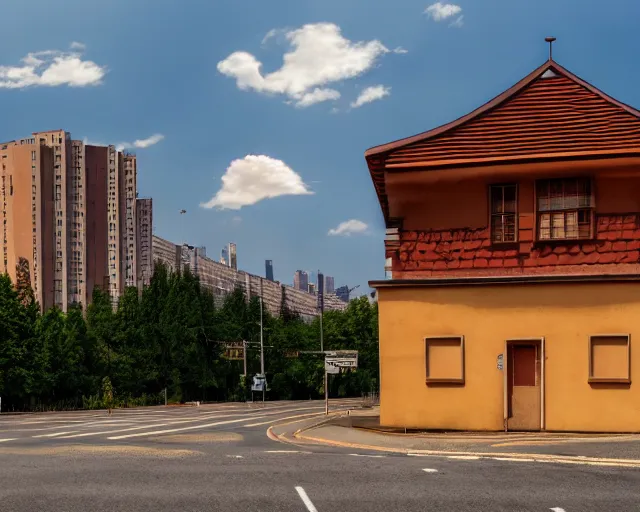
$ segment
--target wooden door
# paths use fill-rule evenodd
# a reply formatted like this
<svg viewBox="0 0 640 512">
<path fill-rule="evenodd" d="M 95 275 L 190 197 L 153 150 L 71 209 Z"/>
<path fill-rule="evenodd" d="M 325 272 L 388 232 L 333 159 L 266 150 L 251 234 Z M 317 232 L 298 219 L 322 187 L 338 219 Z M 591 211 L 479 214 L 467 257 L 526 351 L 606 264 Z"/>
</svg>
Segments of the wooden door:
<svg viewBox="0 0 640 512">
<path fill-rule="evenodd" d="M 507 426 L 508 430 L 521 430 L 525 431 L 540 430 L 541 426 L 541 398 L 540 357 L 540 342 L 512 342 L 507 345 L 507 389 L 508 413 Z"/>
</svg>

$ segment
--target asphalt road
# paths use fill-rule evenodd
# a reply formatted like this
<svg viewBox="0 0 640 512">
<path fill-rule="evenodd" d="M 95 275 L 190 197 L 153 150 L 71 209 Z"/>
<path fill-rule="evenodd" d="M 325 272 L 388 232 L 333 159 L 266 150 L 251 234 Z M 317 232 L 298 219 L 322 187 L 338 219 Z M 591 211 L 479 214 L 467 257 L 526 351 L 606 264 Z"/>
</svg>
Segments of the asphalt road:
<svg viewBox="0 0 640 512">
<path fill-rule="evenodd" d="M 504 460 L 453 459 L 359 452 L 353 450 L 312 445 L 295 446 L 270 440 L 265 433 L 270 424 L 304 424 L 322 415 L 322 402 L 278 402 L 252 408 L 244 404 L 209 405 L 198 408 L 158 408 L 117 411 L 110 417 L 103 411 L 13 416 L 0 415 L 0 511 L 25 512 L 50 511 L 78 512 L 307 511 L 386 511 L 567 511 L 640 511 L 640 469 L 576 465 Z M 333 409 L 350 404 L 333 402 Z"/>
</svg>

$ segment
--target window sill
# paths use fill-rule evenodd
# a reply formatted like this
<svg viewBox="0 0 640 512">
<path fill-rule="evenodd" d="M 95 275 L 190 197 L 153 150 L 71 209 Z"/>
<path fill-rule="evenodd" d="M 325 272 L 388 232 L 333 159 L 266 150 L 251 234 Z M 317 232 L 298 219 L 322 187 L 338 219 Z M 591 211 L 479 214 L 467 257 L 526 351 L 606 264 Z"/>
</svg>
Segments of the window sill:
<svg viewBox="0 0 640 512">
<path fill-rule="evenodd" d="M 440 384 L 445 385 L 451 384 L 449 385 L 464 385 L 465 383 L 464 378 L 460 379 L 452 378 L 453 379 L 443 378 L 426 378 L 426 385 Z"/>
<path fill-rule="evenodd" d="M 591 238 L 567 239 L 561 239 L 539 240 L 535 240 L 533 243 L 534 247 L 537 247 L 547 245 L 564 245 L 589 244 L 594 244 L 600 241 L 602 241 L 595 238 L 589 237 Z"/>
<path fill-rule="evenodd" d="M 631 384 L 631 378 L 595 378 L 591 377 L 587 380 L 589 384 Z"/>
</svg>

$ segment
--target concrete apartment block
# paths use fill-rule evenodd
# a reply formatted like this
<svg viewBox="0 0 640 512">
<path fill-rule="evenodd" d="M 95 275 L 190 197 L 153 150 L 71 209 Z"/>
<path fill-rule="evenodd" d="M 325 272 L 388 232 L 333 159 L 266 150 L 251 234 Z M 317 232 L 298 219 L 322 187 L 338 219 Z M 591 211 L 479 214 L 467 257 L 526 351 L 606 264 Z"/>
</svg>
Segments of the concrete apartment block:
<svg viewBox="0 0 640 512">
<path fill-rule="evenodd" d="M 12 281 L 16 282 L 16 266 L 21 256 L 28 261 L 32 288 L 36 298 L 41 305 L 48 307 L 53 306 L 53 281 L 54 277 L 53 246 L 54 237 L 53 223 L 46 220 L 53 218 L 53 150 L 47 146 L 40 146 L 34 137 L 0 144 L 0 163 L 2 214 L 2 265 L 0 269 L 11 277 Z"/>
<path fill-rule="evenodd" d="M 152 198 L 142 198 L 136 200 L 137 245 L 137 251 L 136 261 L 137 267 L 136 271 L 138 287 L 141 288 L 150 284 L 151 277 L 153 273 L 153 240 L 152 229 L 153 223 L 152 202 Z"/>
<path fill-rule="evenodd" d="M 137 286 L 137 252 L 138 248 L 137 237 L 136 203 L 137 197 L 137 160 L 135 156 L 130 154 L 125 154 L 123 160 L 123 173 L 122 192 L 120 196 L 124 201 L 124 207 L 122 210 L 123 227 L 122 234 L 123 272 L 122 272 L 124 287 L 130 287 Z"/>
<path fill-rule="evenodd" d="M 138 222 L 136 214 L 137 161 L 135 155 L 123 155 L 112 146 L 106 147 L 86 145 L 80 141 L 72 141 L 69 133 L 62 130 L 34 132 L 31 137 L 0 144 L 0 167 L 2 182 L 2 256 L 0 270 L 6 272 L 15 280 L 17 263 L 22 256 L 28 260 L 33 290 L 42 308 L 47 309 L 55 305 L 65 311 L 73 304 L 89 304 L 96 285 L 107 291 L 115 304 L 126 286 L 138 286 L 137 254 L 143 250 L 137 240 Z M 140 220 L 151 231 L 150 206 L 146 220 Z M 152 246 L 146 242 L 147 267 Z"/>
</svg>

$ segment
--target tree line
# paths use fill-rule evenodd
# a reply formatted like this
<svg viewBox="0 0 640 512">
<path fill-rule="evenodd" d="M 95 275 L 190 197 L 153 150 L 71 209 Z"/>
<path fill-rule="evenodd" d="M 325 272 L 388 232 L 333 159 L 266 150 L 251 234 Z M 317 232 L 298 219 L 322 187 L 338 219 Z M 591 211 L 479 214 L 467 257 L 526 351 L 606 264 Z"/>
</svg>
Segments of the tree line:
<svg viewBox="0 0 640 512">
<path fill-rule="evenodd" d="M 109 406 L 134 406 L 164 403 L 165 391 L 169 402 L 245 400 L 250 394 L 250 379 L 243 379 L 243 361 L 225 359 L 225 343 L 248 341 L 247 372 L 249 376 L 259 372 L 260 302 L 256 296 L 247 301 L 242 289 L 234 290 L 218 308 L 213 296 L 188 269 L 174 273 L 157 263 L 149 285 L 142 290 L 127 288 L 114 309 L 108 294 L 97 288 L 85 312 L 80 306 L 70 307 L 67 314 L 55 307 L 41 313 L 30 285 L 28 262 L 20 260 L 15 284 L 7 274 L 0 276 L 0 394 L 3 410 L 53 410 L 104 407 L 108 396 Z M 320 320 L 306 322 L 287 309 L 283 302 L 279 316 L 272 316 L 263 308 L 263 335 L 269 400 L 321 398 L 324 394 L 323 381 L 324 363 L 320 355 L 299 353 L 320 350 Z M 362 297 L 350 302 L 346 311 L 326 311 L 322 320 L 325 350 L 346 349 L 359 350 L 359 368 L 355 371 L 330 377 L 329 393 L 337 397 L 358 396 L 378 389 L 378 338 L 377 305 Z"/>
</svg>

